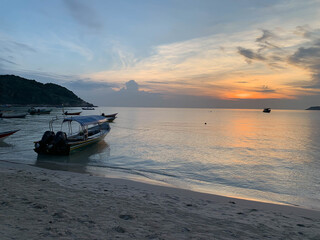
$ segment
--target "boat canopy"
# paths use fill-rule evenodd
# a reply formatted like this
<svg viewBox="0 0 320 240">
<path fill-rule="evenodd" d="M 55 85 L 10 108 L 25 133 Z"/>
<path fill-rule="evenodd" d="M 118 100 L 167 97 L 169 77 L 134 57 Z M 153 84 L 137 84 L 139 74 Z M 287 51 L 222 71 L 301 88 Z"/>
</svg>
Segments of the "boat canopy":
<svg viewBox="0 0 320 240">
<path fill-rule="evenodd" d="M 78 122 L 81 126 L 84 126 L 92 124 L 102 123 L 107 121 L 108 120 L 104 117 L 99 115 L 92 115 L 88 116 L 75 116 L 69 117 L 64 119 L 63 122 L 65 122 L 70 121 L 68 122 L 74 121 Z"/>
</svg>

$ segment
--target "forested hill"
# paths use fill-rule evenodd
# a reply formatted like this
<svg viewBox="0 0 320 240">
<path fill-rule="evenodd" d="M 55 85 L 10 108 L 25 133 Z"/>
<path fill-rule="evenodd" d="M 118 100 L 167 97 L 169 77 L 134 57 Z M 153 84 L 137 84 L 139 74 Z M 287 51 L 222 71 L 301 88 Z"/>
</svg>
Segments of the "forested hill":
<svg viewBox="0 0 320 240">
<path fill-rule="evenodd" d="M 56 84 L 51 83 L 43 84 L 38 82 L 34 80 L 29 80 L 18 76 L 12 75 L 0 75 L 0 104 L 25 105 L 40 105 L 61 106 L 62 104 L 65 106 L 93 106 L 93 105 L 83 100 L 77 96 L 71 91 L 66 88 Z"/>
</svg>

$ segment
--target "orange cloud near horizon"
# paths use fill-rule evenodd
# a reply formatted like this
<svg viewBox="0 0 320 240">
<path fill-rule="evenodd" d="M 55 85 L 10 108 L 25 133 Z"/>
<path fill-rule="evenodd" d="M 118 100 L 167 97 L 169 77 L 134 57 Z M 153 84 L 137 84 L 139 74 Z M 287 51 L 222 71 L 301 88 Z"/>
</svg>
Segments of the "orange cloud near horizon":
<svg viewBox="0 0 320 240">
<path fill-rule="evenodd" d="M 278 37 L 273 45 L 270 38 L 267 43 L 259 43 L 254 41 L 261 33 L 257 31 L 246 32 L 229 36 L 212 36 L 156 47 L 152 55 L 138 61 L 126 61 L 135 63 L 122 68 L 93 73 L 85 76 L 98 81 L 114 81 L 121 85 L 132 79 L 138 83 L 143 91 L 157 93 L 201 96 L 205 96 L 224 100 L 239 99 L 295 99 L 302 95 L 315 94 L 315 93 L 294 83 L 302 83 L 306 85 L 312 81 L 312 73 L 310 69 L 295 65 L 288 60 L 306 40 L 289 32 L 281 32 L 285 37 Z M 237 50 L 241 46 L 242 54 Z M 242 39 L 237 43 L 235 39 Z M 282 46 L 281 50 L 277 45 Z M 261 49 L 261 44 L 265 45 Z"/>
</svg>

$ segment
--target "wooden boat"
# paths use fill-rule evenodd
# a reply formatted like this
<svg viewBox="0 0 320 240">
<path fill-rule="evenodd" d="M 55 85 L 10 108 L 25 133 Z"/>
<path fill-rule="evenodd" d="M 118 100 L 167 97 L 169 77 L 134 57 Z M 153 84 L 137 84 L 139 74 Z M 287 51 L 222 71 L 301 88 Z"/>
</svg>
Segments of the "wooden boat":
<svg viewBox="0 0 320 240">
<path fill-rule="evenodd" d="M 78 116 L 65 118 L 62 122 L 61 129 L 62 130 L 64 124 L 68 124 L 68 133 L 61 131 L 56 132 L 58 133 L 54 133 L 53 128 L 53 123 L 57 118 L 50 121 L 49 126 L 49 131 L 44 132 L 42 139 L 39 141 L 35 142 L 35 147 L 34 151 L 40 154 L 63 155 L 69 155 L 73 151 L 84 147 L 97 142 L 103 139 L 109 133 L 110 129 L 107 119 L 101 116 L 97 115 L 92 115 L 90 116 Z M 79 127 L 79 131 L 75 133 L 72 132 L 72 123 L 78 123 Z"/>
<path fill-rule="evenodd" d="M 16 130 L 8 131 L 4 132 L 0 132 L 0 141 L 1 141 L 7 137 L 19 131 L 20 129 Z"/>
<path fill-rule="evenodd" d="M 262 112 L 266 113 L 270 113 L 271 112 L 271 108 L 266 108 L 262 110 L 264 111 Z"/>
<path fill-rule="evenodd" d="M 81 110 L 80 112 L 71 112 L 71 113 L 67 111 L 65 111 L 64 110 L 63 115 L 80 115 L 81 114 Z"/>
<path fill-rule="evenodd" d="M 1 118 L 25 118 L 27 114 L 25 113 L 20 114 L 22 113 L 11 113 L 9 114 L 3 114 L 2 113 Z"/>
<path fill-rule="evenodd" d="M 49 113 L 53 110 L 51 109 L 42 108 L 38 108 L 30 107 L 32 108 L 28 109 L 28 113 L 31 115 L 33 115 L 38 114 L 36 115 L 45 114 L 51 114 Z"/>
<path fill-rule="evenodd" d="M 82 110 L 95 110 L 95 108 L 93 107 L 82 107 Z"/>
</svg>

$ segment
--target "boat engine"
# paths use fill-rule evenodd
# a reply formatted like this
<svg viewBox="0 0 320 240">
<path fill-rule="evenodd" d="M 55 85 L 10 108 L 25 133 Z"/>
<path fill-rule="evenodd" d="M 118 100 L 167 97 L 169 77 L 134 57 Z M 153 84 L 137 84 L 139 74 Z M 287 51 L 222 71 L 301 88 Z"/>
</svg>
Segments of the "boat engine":
<svg viewBox="0 0 320 240">
<path fill-rule="evenodd" d="M 52 145 L 50 150 L 49 148 L 49 152 L 55 153 L 56 154 L 60 154 L 65 155 L 63 154 L 68 154 L 70 149 L 68 145 L 67 138 L 67 136 L 65 132 L 59 131 L 55 136 L 54 140 L 52 141 Z"/>
<path fill-rule="evenodd" d="M 35 151 L 38 152 L 46 152 L 47 149 L 49 144 L 54 140 L 55 136 L 54 132 L 50 131 L 46 131 L 43 135 L 41 140 L 39 142 L 35 143 Z"/>
</svg>

